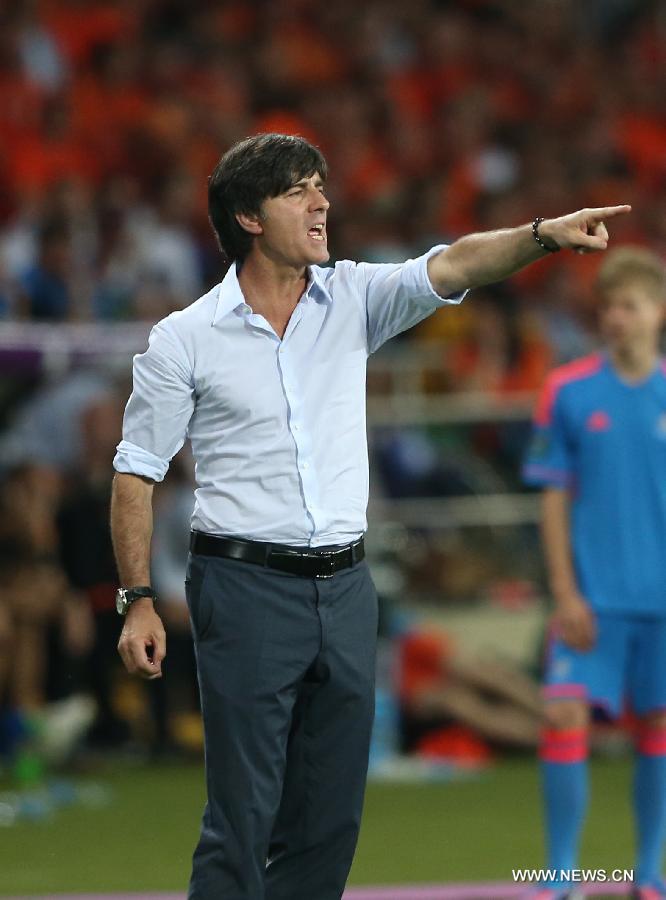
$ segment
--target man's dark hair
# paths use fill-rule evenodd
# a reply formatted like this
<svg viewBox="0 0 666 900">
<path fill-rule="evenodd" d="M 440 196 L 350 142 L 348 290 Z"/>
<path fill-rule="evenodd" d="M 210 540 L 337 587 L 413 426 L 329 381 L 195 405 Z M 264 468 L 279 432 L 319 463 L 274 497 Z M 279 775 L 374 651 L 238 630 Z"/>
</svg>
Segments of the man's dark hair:
<svg viewBox="0 0 666 900">
<path fill-rule="evenodd" d="M 251 249 L 253 236 L 242 228 L 236 218 L 236 214 L 258 215 L 265 200 L 285 193 L 294 183 L 318 173 L 325 181 L 328 174 L 328 166 L 320 150 L 301 137 L 274 133 L 265 133 L 244 139 L 233 146 L 223 155 L 210 178 L 208 187 L 209 217 L 223 254 L 229 262 L 242 261 Z"/>
</svg>

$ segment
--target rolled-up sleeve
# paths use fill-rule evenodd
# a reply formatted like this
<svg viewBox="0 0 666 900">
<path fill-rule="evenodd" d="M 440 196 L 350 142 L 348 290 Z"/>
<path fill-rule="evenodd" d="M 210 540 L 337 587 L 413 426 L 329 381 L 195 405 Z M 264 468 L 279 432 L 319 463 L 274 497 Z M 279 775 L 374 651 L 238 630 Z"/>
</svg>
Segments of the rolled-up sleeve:
<svg viewBox="0 0 666 900">
<path fill-rule="evenodd" d="M 413 326 L 443 306 L 461 303 L 466 291 L 442 298 L 434 289 L 428 275 L 427 264 L 430 257 L 445 249 L 447 245 L 437 245 L 420 257 L 398 264 L 382 264 L 360 263 L 357 269 L 365 279 L 365 300 L 369 353 L 373 352 L 389 339 Z"/>
<path fill-rule="evenodd" d="M 184 345 L 165 320 L 154 327 L 150 334 L 148 350 L 134 357 L 133 372 L 133 390 L 126 407 L 123 422 L 123 438 L 118 447 L 113 463 L 116 472 L 140 475 L 158 482 L 163 480 L 171 460 L 184 443 L 190 419 L 194 409 L 194 387 L 191 364 Z"/>
</svg>

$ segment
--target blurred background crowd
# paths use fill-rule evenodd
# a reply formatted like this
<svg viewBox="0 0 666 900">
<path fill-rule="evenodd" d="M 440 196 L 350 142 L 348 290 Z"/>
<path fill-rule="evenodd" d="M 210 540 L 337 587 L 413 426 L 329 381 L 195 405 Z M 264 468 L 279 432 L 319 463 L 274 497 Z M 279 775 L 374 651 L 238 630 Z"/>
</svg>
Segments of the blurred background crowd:
<svg viewBox="0 0 666 900">
<path fill-rule="evenodd" d="M 663 5 L 647 0 L 548 0 L 523 4 L 474 0 L 313 4 L 294 0 L 239 2 L 155 0 L 6 0 L 0 30 L 0 109 L 2 315 L 52 321 L 154 319 L 186 304 L 219 279 L 219 258 L 207 224 L 205 184 L 222 150 L 245 135 L 263 130 L 298 132 L 320 145 L 331 162 L 331 245 L 336 258 L 399 259 L 444 238 L 616 200 L 634 203 L 642 214 L 623 225 L 623 236 L 660 247 L 666 237 L 660 197 L 666 166 L 666 134 L 663 112 L 666 73 Z M 519 301 L 536 289 L 554 304 L 579 309 L 584 269 L 577 265 L 573 276 L 558 265 L 556 285 L 544 266 L 512 285 Z"/>
<path fill-rule="evenodd" d="M 192 486 L 188 456 L 179 458 L 157 493 L 155 579 L 170 637 L 165 681 L 131 689 L 117 672 L 118 619 L 112 607 L 116 577 L 107 528 L 112 458 L 130 385 L 130 352 L 142 349 L 149 325 L 207 291 L 224 273 L 207 218 L 205 185 L 218 158 L 234 141 L 259 130 L 300 133 L 321 147 L 330 162 L 329 243 L 333 257 L 397 262 L 470 231 L 513 225 L 591 205 L 632 203 L 637 213 L 617 223 L 613 239 L 663 250 L 665 241 L 666 123 L 666 12 L 659 0 L 541 0 L 527 4 L 505 0 L 375 0 L 314 4 L 300 0 L 6 0 L 0 12 L 0 571 L 0 754 L 39 734 L 55 760 L 68 753 L 67 736 L 85 732 L 89 747 L 118 748 L 137 741 L 155 752 L 196 746 L 196 688 L 182 583 Z M 406 704 L 421 681 L 441 677 L 450 690 L 440 709 L 404 709 L 403 746 L 414 747 L 424 722 L 463 722 L 492 743 L 532 746 L 538 705 L 533 681 L 515 675 L 539 658 L 533 627 L 528 648 L 493 669 L 449 634 L 420 636 L 412 630 L 420 610 L 459 603 L 523 610 L 539 595 L 536 534 L 528 513 L 507 531 L 440 499 L 514 494 L 533 393 L 550 367 L 595 346 L 594 258 L 556 254 L 507 283 L 475 293 L 460 309 L 444 311 L 394 342 L 369 370 L 371 449 L 375 470 L 376 571 L 386 608 L 384 635 L 411 634 L 390 657 L 390 670 L 401 669 L 396 702 Z M 80 325 L 92 326 L 93 346 L 68 352 Z M 451 703 L 460 684 L 475 691 L 476 706 Z M 109 352 L 111 335 L 121 333 L 124 353 Z M 486 631 L 517 630 L 492 618 Z M 415 498 L 432 502 L 427 508 L 403 506 Z"/>
</svg>

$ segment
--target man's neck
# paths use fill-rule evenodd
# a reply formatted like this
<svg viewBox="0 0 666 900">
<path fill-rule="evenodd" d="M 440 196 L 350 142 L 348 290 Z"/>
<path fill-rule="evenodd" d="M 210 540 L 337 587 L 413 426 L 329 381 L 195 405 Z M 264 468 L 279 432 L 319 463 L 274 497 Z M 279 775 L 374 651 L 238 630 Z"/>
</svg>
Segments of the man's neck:
<svg viewBox="0 0 666 900">
<path fill-rule="evenodd" d="M 287 265 L 280 265 L 258 253 L 252 253 L 244 260 L 238 276 L 239 285 L 247 303 L 252 307 L 254 313 L 262 315 L 270 321 L 273 317 L 282 318 L 290 316 L 307 286 L 308 274 L 306 267 L 295 268 Z"/>
<path fill-rule="evenodd" d="M 645 379 L 655 370 L 659 357 L 659 353 L 657 347 L 628 347 L 620 350 L 610 350 L 609 355 L 613 366 L 619 375 L 626 380 L 632 382 L 639 382 Z"/>
</svg>

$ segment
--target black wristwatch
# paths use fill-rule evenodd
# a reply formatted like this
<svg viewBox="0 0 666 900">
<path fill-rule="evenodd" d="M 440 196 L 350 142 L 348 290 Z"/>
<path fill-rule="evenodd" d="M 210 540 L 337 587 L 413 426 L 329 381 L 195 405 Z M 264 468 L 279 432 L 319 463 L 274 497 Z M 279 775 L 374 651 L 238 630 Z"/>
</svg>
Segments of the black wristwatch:
<svg viewBox="0 0 666 900">
<path fill-rule="evenodd" d="M 128 588 L 120 587 L 116 593 L 116 609 L 119 615 L 125 616 L 133 602 L 141 598 L 148 597 L 152 598 L 154 603 L 158 598 L 153 588 L 149 586 L 141 586 Z"/>
</svg>

